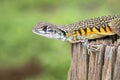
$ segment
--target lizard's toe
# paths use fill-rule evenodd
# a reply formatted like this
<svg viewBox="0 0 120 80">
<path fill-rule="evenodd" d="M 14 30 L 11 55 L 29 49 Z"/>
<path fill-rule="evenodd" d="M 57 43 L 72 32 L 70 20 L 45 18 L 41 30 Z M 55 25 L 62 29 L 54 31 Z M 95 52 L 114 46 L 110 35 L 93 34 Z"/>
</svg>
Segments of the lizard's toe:
<svg viewBox="0 0 120 80">
<path fill-rule="evenodd" d="M 100 50 L 100 49 L 99 45 L 89 45 L 87 46 L 88 52 L 88 54 L 93 54 L 95 52 L 99 52 Z"/>
</svg>

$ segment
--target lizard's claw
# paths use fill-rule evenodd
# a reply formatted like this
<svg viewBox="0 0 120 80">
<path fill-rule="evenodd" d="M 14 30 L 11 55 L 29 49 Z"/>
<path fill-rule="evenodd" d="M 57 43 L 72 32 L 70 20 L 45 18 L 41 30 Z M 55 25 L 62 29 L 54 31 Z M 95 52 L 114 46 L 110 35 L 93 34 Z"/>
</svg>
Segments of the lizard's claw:
<svg viewBox="0 0 120 80">
<path fill-rule="evenodd" d="M 94 44 L 90 43 L 88 43 L 88 39 L 85 38 L 81 36 L 82 41 L 81 39 L 81 41 L 83 45 L 87 48 L 88 52 L 88 54 L 92 54 L 92 56 L 94 52 L 96 52 L 100 51 L 100 49 L 99 45 Z"/>
<path fill-rule="evenodd" d="M 100 50 L 100 49 L 99 45 L 94 45 L 88 44 L 87 47 L 88 50 L 88 54 L 92 54 L 92 56 L 94 52 L 99 52 Z"/>
</svg>

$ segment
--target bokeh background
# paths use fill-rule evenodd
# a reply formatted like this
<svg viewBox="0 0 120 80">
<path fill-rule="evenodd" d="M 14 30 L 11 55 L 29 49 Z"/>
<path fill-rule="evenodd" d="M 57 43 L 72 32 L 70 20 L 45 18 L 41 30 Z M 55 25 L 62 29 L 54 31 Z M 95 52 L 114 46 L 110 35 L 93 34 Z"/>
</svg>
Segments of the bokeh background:
<svg viewBox="0 0 120 80">
<path fill-rule="evenodd" d="M 46 37 L 39 36 L 32 33 L 32 29 L 35 25 L 37 23 L 42 21 L 43 22 L 47 22 L 55 24 L 67 24 L 77 22 L 81 20 L 92 18 L 105 15 L 111 15 L 115 14 L 119 15 L 120 13 L 120 9 L 119 0 L 0 0 L 0 80 L 67 80 L 67 74 L 69 69 L 71 56 L 70 55 L 70 44 L 57 40 L 45 38 Z"/>
</svg>

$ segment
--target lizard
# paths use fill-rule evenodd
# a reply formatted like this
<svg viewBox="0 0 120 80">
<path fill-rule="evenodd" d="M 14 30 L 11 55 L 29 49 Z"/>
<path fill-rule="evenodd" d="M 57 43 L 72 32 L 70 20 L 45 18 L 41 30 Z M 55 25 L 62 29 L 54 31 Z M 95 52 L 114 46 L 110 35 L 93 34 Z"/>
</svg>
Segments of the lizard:
<svg viewBox="0 0 120 80">
<path fill-rule="evenodd" d="M 100 16 L 102 17 L 95 18 L 84 20 L 74 23 L 66 25 L 58 25 L 52 24 L 45 22 L 40 22 L 36 24 L 32 31 L 36 34 L 47 37 L 48 38 L 53 38 L 64 41 L 71 43 L 76 43 L 80 42 L 84 45 L 83 46 L 87 48 L 89 52 L 91 52 L 95 50 L 97 51 L 99 48 L 95 45 L 90 45 L 88 42 L 88 40 L 92 40 L 105 37 L 108 36 L 114 35 L 116 34 L 120 36 L 120 16 L 116 15 L 109 15 L 107 16 Z"/>
</svg>

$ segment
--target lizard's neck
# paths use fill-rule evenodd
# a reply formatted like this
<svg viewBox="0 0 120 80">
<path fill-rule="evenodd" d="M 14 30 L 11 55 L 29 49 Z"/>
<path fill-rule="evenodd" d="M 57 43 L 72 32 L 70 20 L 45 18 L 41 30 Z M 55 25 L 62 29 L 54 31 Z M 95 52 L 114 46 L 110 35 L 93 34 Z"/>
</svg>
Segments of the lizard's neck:
<svg viewBox="0 0 120 80">
<path fill-rule="evenodd" d="M 58 28 L 54 31 L 53 36 L 53 38 L 55 38 L 59 40 L 65 41 L 66 39 L 66 32 Z"/>
</svg>

